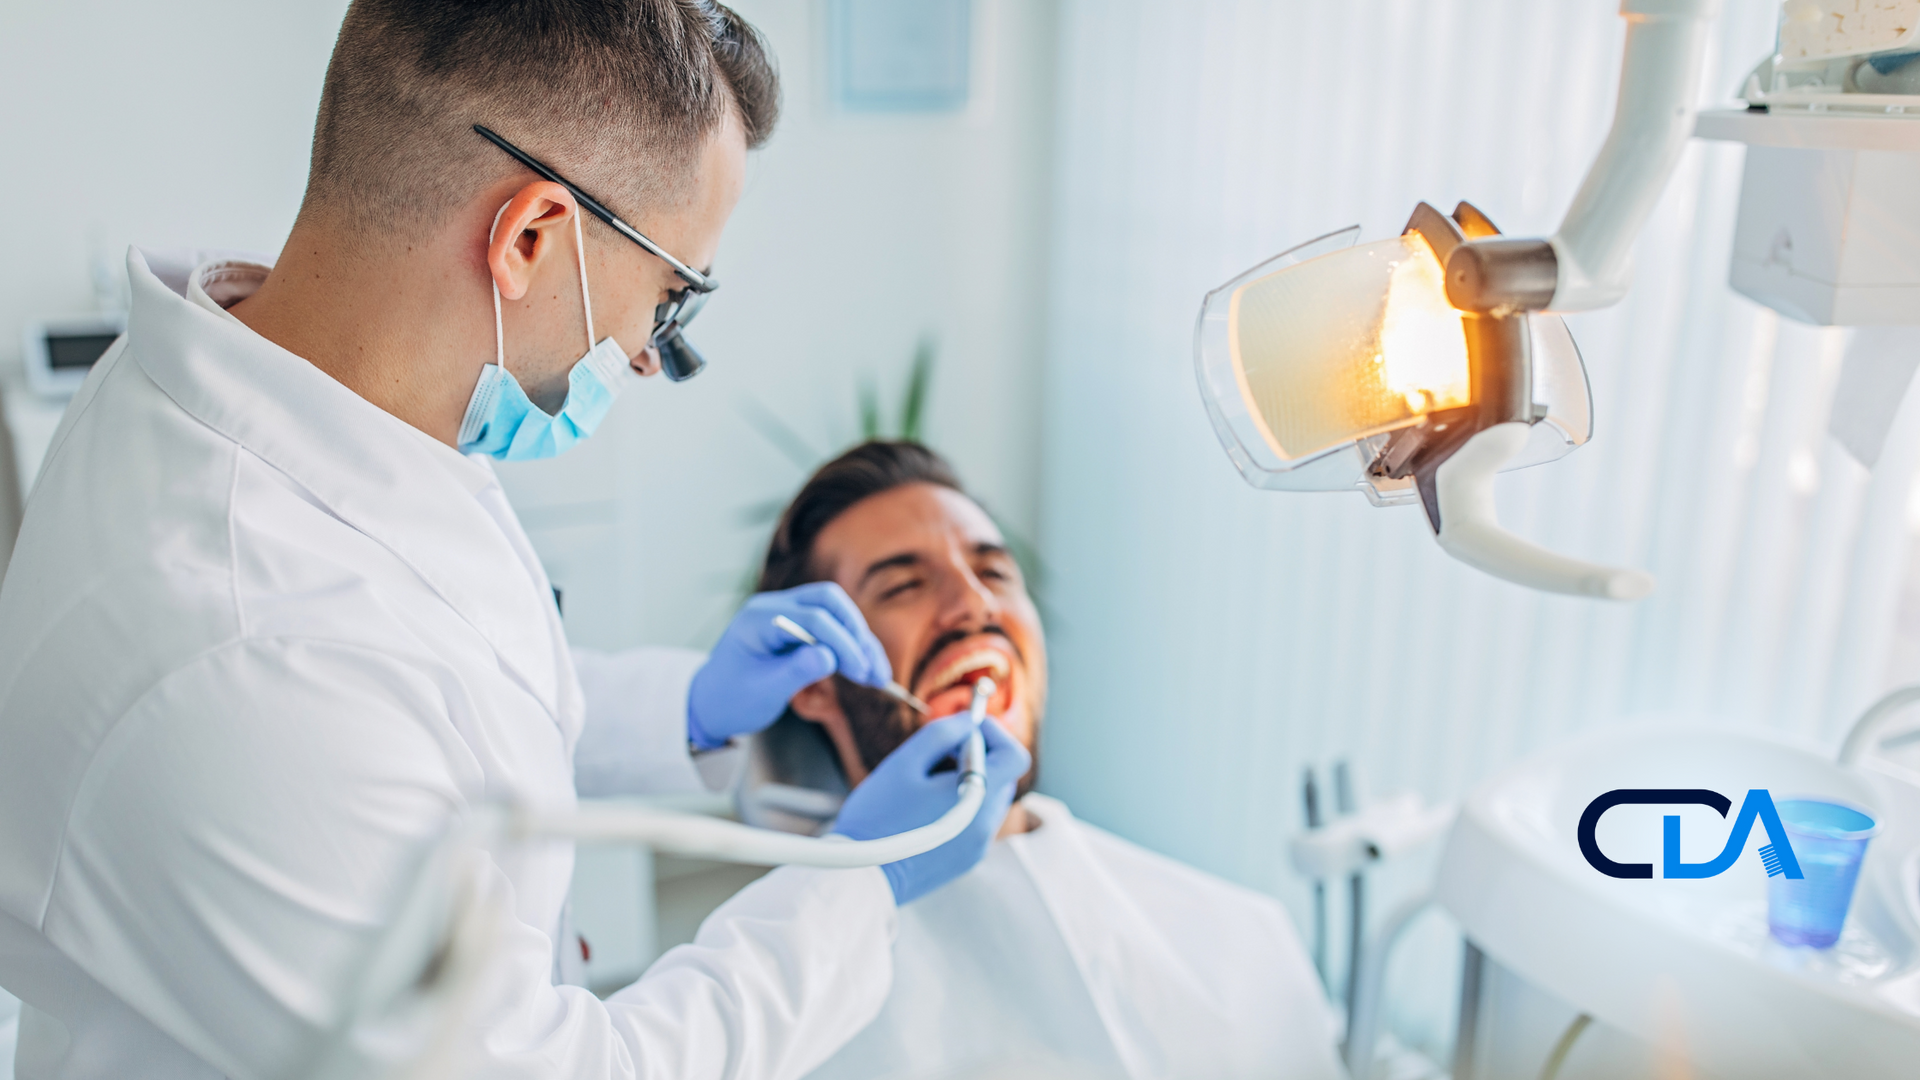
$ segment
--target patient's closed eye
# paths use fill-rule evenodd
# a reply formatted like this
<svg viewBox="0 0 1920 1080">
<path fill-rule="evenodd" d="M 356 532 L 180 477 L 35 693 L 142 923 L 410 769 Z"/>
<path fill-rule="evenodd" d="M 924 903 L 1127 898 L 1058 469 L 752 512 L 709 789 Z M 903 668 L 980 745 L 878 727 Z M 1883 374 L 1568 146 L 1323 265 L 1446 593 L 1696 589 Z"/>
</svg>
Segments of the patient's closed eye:
<svg viewBox="0 0 1920 1080">
<path fill-rule="evenodd" d="M 1021 579 L 1019 567 L 1010 554 L 1003 549 L 995 547 L 984 552 L 977 561 L 976 574 L 982 581 L 1012 583 L 1018 583 Z"/>
</svg>

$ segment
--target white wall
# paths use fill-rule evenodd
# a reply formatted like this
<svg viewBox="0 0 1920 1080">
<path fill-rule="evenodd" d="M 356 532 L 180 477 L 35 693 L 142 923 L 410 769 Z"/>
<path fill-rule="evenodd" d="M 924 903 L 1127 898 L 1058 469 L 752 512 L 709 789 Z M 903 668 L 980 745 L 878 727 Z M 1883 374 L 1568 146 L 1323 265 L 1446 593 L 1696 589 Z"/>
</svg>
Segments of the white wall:
<svg viewBox="0 0 1920 1080">
<path fill-rule="evenodd" d="M 568 458 L 501 469 L 551 574 L 565 591 L 568 626 L 577 641 L 602 646 L 653 643 L 706 646 L 721 629 L 770 527 L 741 524 L 748 508 L 790 495 L 806 475 L 750 419 L 757 411 L 777 414 L 821 461 L 857 436 L 856 387 L 862 378 L 876 379 L 891 410 L 918 338 L 930 333 L 940 345 L 928 434 L 1011 527 L 1031 536 L 1036 515 L 1038 423 L 1052 105 L 1052 4 L 1041 0 L 979 0 L 981 98 L 969 112 L 947 116 L 847 116 L 828 108 L 824 83 L 824 1 L 751 0 L 737 7 L 769 36 L 780 61 L 787 107 L 772 141 L 751 163 L 748 187 L 714 266 L 722 285 L 691 335 L 711 360 L 709 369 L 687 384 L 648 383 L 621 400 L 604 433 Z"/>
<path fill-rule="evenodd" d="M 0 462 L 31 478 L 60 415 L 60 404 L 35 398 L 21 386 L 20 339 L 26 321 L 96 311 L 95 267 L 123 282 L 127 245 L 277 251 L 295 215 L 304 184 L 313 117 L 322 75 L 346 0 L 252 4 L 229 0 L 141 3 L 122 0 L 0 3 L 0 197 L 16 253 L 0 263 L 0 388 L 12 440 Z M 11 485 L 0 481 L 0 559 L 10 555 L 17 508 Z"/>
<path fill-rule="evenodd" d="M 932 334 L 941 350 L 927 430 L 1010 525 L 1030 535 L 1035 518 L 1047 178 L 1052 112 L 1051 0 L 979 0 L 975 105 L 952 116 L 838 116 L 827 105 L 823 80 L 825 0 L 755 0 L 737 6 L 770 37 L 785 76 L 786 114 L 769 147 L 753 157 L 748 187 L 716 264 L 724 286 L 703 314 L 695 337 L 713 363 L 707 372 L 683 386 L 654 381 L 623 399 L 601 437 L 557 462 L 503 469 L 510 490 L 567 600 L 567 621 L 577 641 L 604 646 L 650 643 L 706 645 L 717 632 L 766 530 L 740 524 L 745 508 L 790 494 L 805 474 L 746 419 L 758 408 L 777 414 L 822 458 L 856 435 L 856 384 L 868 377 L 894 402 L 916 340 Z M 299 205 L 320 84 L 344 3 L 334 0 L 293 3 L 80 1 L 0 4 L 0 196 L 17 256 L 0 265 L 0 374 L 16 365 L 23 321 L 93 308 L 91 258 L 119 263 L 128 244 L 277 251 Z"/>
<path fill-rule="evenodd" d="M 96 253 L 118 265 L 129 242 L 154 247 L 221 247 L 276 252 L 291 224 L 304 186 L 312 122 L 325 66 L 345 2 L 330 0 L 261 4 L 231 0 L 143 3 L 126 0 L 65 0 L 59 3 L 16 2 L 0 6 L 0 205 L 5 205 L 16 254 L 0 264 L 0 360 L 17 365 L 19 328 L 26 319 L 93 309 L 90 260 Z"/>
</svg>

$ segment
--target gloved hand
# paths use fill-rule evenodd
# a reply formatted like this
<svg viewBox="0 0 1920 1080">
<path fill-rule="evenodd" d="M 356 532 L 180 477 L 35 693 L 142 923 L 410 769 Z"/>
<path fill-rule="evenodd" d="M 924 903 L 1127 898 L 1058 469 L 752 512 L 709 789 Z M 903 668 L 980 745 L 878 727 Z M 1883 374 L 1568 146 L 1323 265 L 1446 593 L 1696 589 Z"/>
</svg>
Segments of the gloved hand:
<svg viewBox="0 0 1920 1080">
<path fill-rule="evenodd" d="M 836 672 L 862 685 L 882 686 L 892 677 L 890 661 L 854 603 L 836 583 L 818 582 L 783 591 L 757 594 L 742 607 L 693 679 L 687 703 L 689 741 L 708 750 L 725 744 L 731 737 L 761 731 L 780 716 L 790 699 L 801 689 Z M 811 633 L 820 644 L 804 645 L 772 622 L 776 615 L 785 615 Z"/>
<path fill-rule="evenodd" d="M 969 735 L 971 720 L 963 713 L 930 722 L 899 746 L 848 796 L 832 831 L 858 841 L 887 836 L 931 823 L 953 807 L 957 794 L 958 774 L 953 771 L 932 772 L 941 761 L 956 756 Z M 978 864 L 1006 817 L 1018 781 L 1032 765 L 1029 752 L 991 717 L 981 726 L 986 749 L 987 794 L 974 820 L 958 836 L 929 852 L 882 866 L 898 904 L 904 904 L 951 881 Z"/>
</svg>

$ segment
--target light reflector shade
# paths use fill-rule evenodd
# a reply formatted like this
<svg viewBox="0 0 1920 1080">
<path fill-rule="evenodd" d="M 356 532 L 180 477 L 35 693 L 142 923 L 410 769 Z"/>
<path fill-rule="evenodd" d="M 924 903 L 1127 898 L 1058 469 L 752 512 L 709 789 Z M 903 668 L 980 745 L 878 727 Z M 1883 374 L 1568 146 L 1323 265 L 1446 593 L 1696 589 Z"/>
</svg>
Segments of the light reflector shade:
<svg viewBox="0 0 1920 1080">
<path fill-rule="evenodd" d="M 1459 314 L 1445 299 L 1443 269 L 1423 238 L 1411 234 L 1336 252 L 1250 280 L 1232 290 L 1228 300 L 1228 343 L 1237 380 L 1272 451 L 1283 460 L 1303 459 L 1348 442 L 1413 424 L 1431 411 L 1468 405 L 1471 400 L 1467 349 Z"/>
<path fill-rule="evenodd" d="M 1241 475 L 1255 487 L 1274 490 L 1360 490 L 1379 505 L 1416 499 L 1411 483 L 1372 476 L 1367 469 L 1394 430 L 1415 424 L 1428 412 L 1471 404 L 1469 358 L 1460 314 L 1445 303 L 1440 267 L 1423 240 L 1413 235 L 1355 247 L 1358 226 L 1317 238 L 1262 263 L 1207 294 L 1195 328 L 1195 364 L 1201 395 L 1216 435 Z M 1559 317 L 1535 313 L 1528 321 L 1535 403 L 1546 409 L 1545 421 L 1534 425 L 1528 444 L 1505 468 L 1510 470 L 1557 459 L 1589 440 L 1592 428 L 1591 404 L 1579 351 Z"/>
</svg>

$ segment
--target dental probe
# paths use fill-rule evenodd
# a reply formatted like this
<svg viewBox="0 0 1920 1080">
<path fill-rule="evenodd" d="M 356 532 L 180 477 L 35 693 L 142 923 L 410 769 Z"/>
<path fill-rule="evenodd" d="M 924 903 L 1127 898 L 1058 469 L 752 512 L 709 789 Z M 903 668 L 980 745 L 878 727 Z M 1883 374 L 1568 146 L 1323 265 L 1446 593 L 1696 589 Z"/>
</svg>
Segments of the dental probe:
<svg viewBox="0 0 1920 1080">
<path fill-rule="evenodd" d="M 879 689 L 924 716 L 930 715 L 929 707 L 920 699 L 896 681 L 889 679 L 886 684 Z M 820 645 L 816 637 L 785 614 L 775 615 L 772 621 L 775 626 L 802 643 L 808 645 Z"/>
</svg>

